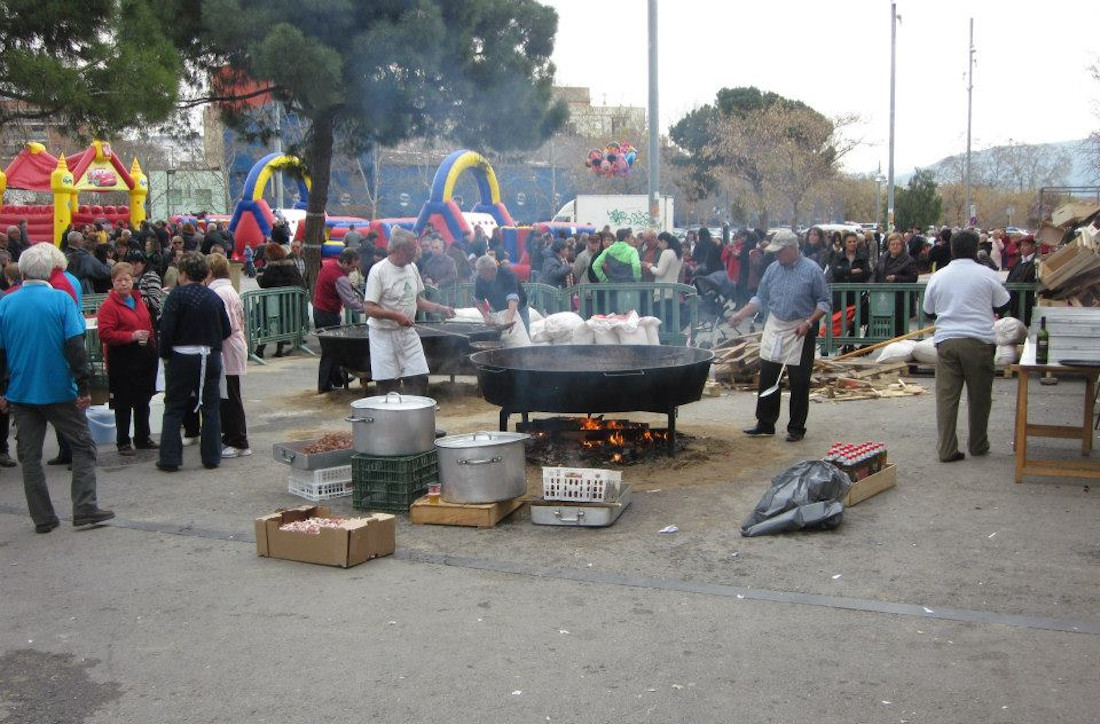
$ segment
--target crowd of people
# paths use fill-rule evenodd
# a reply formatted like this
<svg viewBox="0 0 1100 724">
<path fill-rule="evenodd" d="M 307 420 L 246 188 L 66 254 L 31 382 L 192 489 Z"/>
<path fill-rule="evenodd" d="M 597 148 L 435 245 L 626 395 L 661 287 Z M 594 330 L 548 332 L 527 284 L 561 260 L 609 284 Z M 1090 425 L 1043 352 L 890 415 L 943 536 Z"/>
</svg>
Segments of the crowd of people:
<svg viewBox="0 0 1100 724">
<path fill-rule="evenodd" d="M 95 525 L 115 515 L 97 504 L 95 465 L 97 452 L 85 410 L 91 405 L 85 338 L 84 294 L 106 294 L 94 319 L 106 364 L 109 405 L 114 412 L 117 453 L 128 458 L 141 449 L 158 450 L 157 468 L 168 473 L 180 469 L 183 446 L 199 443 L 203 466 L 213 470 L 224 459 L 251 455 L 241 389 L 247 356 L 242 300 L 231 284 L 227 249 L 232 249 L 232 238 L 213 221 L 202 230 L 189 223 L 143 222 L 137 230 L 122 221 L 113 227 L 101 222 L 67 230 L 60 245 L 30 242 L 24 225 L 10 227 L 0 243 L 0 262 L 4 269 L 0 308 L 0 467 L 21 465 L 29 511 L 38 533 L 48 533 L 59 525 L 44 479 L 42 452 L 47 422 L 55 428 L 59 452 L 47 465 L 68 465 L 72 472 L 73 526 Z M 159 386 L 166 390 L 160 443 L 151 434 L 150 403 Z M 10 456 L 8 440 L 13 416 L 17 429 L 17 462 Z"/>
</svg>

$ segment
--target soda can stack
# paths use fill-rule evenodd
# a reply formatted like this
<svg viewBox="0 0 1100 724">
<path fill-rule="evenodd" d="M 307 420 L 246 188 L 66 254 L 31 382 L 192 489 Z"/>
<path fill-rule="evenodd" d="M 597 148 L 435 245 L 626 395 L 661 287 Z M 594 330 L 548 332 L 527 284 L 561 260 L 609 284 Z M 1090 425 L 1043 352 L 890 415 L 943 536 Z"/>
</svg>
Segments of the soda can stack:
<svg viewBox="0 0 1100 724">
<path fill-rule="evenodd" d="M 884 443 L 874 442 L 852 443 L 834 442 L 823 460 L 833 464 L 849 475 L 854 482 L 880 471 L 887 466 L 887 450 Z"/>
</svg>

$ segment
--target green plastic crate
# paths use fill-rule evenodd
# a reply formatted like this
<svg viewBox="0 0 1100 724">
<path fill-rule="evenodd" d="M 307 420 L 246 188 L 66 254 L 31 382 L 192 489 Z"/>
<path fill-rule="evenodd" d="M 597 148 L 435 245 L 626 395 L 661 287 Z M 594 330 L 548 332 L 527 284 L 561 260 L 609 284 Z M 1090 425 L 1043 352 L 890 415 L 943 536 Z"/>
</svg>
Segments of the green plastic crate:
<svg viewBox="0 0 1100 724">
<path fill-rule="evenodd" d="M 352 457 L 353 505 L 354 509 L 394 513 L 407 513 L 413 502 L 427 493 L 428 485 L 439 481 L 437 452 L 433 450 L 416 456 L 398 457 L 380 457 L 357 454 Z"/>
</svg>

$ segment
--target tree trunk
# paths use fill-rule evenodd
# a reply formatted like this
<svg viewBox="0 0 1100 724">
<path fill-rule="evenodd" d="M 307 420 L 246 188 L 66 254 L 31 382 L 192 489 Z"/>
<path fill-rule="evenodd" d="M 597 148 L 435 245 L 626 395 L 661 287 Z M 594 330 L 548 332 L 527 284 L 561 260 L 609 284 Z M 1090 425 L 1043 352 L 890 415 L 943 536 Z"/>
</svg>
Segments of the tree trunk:
<svg viewBox="0 0 1100 724">
<path fill-rule="evenodd" d="M 331 169 L 334 133 L 334 114 L 332 110 L 323 112 L 313 119 L 310 153 L 310 171 L 312 182 L 307 208 L 303 252 L 306 268 L 305 280 L 308 287 L 312 290 L 320 268 L 321 260 L 321 247 L 325 240 L 325 212 L 327 205 Z"/>
</svg>

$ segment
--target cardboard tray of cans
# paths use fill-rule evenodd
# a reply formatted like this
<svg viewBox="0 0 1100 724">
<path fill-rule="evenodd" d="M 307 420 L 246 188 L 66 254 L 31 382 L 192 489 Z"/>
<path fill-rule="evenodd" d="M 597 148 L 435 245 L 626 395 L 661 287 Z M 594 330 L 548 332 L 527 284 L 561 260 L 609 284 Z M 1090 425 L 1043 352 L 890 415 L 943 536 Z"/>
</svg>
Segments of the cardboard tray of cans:
<svg viewBox="0 0 1100 724">
<path fill-rule="evenodd" d="M 632 501 L 631 485 L 623 483 L 620 488 L 617 499 L 612 502 L 593 502 L 589 503 L 552 501 L 539 498 L 530 501 L 530 512 L 532 524 L 572 527 L 606 527 L 615 523 Z"/>
</svg>

